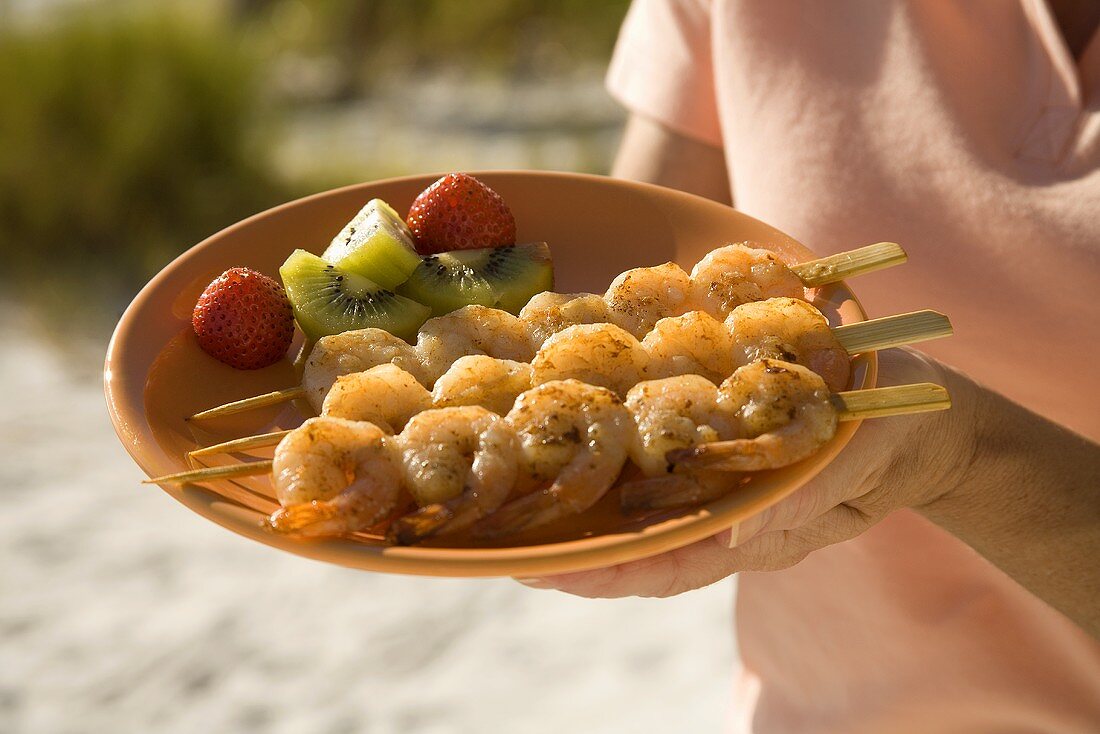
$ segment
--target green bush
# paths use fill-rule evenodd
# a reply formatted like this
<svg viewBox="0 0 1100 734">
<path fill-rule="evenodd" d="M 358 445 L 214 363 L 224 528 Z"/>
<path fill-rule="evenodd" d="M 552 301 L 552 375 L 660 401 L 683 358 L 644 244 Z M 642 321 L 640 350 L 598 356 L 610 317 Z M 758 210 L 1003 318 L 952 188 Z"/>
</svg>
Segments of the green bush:
<svg viewBox="0 0 1100 734">
<path fill-rule="evenodd" d="M 265 155 L 267 111 L 257 62 L 241 44 L 216 25 L 164 14 L 129 17 L 113 14 L 103 17 L 76 16 L 46 27 L 0 31 L 0 251 L 2 284 L 75 318 L 98 304 L 112 313 L 174 255 L 222 227 L 292 196 L 270 171 Z"/>
</svg>

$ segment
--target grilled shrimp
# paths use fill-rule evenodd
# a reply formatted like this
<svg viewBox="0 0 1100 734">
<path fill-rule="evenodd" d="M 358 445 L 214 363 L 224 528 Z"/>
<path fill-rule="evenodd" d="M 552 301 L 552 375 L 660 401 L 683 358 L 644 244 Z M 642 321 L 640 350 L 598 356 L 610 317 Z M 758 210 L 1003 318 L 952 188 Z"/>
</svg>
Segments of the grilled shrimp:
<svg viewBox="0 0 1100 734">
<path fill-rule="evenodd" d="M 483 355 L 472 355 L 459 358 L 436 382 L 432 394 L 432 401 L 436 407 L 479 405 L 499 415 L 504 415 L 510 410 L 517 397 L 532 386 L 532 368 L 528 363 L 494 358 Z"/>
<path fill-rule="evenodd" d="M 562 294 L 551 292 L 543 292 L 533 296 L 520 312 L 519 318 L 526 323 L 532 340 L 532 344 L 536 349 L 552 335 L 572 325 L 584 324 L 607 323 L 611 321 L 607 303 L 602 296 L 589 293 Z"/>
<path fill-rule="evenodd" d="M 427 385 L 431 386 L 461 356 L 482 354 L 501 359 L 529 362 L 535 354 L 525 323 L 506 311 L 477 305 L 465 306 L 445 316 L 429 319 L 420 329 L 416 349 L 427 373 L 428 379 Z"/>
<path fill-rule="evenodd" d="M 626 460 L 634 426 L 630 415 L 619 398 L 610 390 L 573 380 L 547 382 L 523 393 L 505 419 L 515 430 L 520 443 L 522 473 L 527 482 L 543 488 L 506 504 L 478 525 L 476 533 L 484 538 L 512 533 L 585 511 L 598 501 L 614 483 Z"/>
<path fill-rule="evenodd" d="M 717 384 L 729 376 L 741 363 L 737 359 L 734 349 L 734 339 L 726 325 L 704 312 L 693 311 L 679 316 L 661 319 L 641 343 L 652 359 L 648 370 L 653 378 L 698 374 Z"/>
<path fill-rule="evenodd" d="M 331 536 L 364 530 L 378 523 L 395 509 L 401 497 L 401 473 L 395 456 L 383 430 L 371 424 L 330 417 L 317 417 L 308 420 L 283 438 L 275 451 L 273 467 L 274 488 L 282 508 L 274 513 L 269 520 L 271 527 L 280 532 L 309 536 Z"/>
<path fill-rule="evenodd" d="M 725 320 L 738 353 L 739 364 L 747 364 L 765 358 L 777 359 L 802 365 L 822 376 L 831 390 L 840 391 L 848 386 L 850 375 L 850 356 L 835 338 L 825 317 L 810 303 L 796 298 L 778 297 L 762 301 L 743 304 L 733 310 Z"/>
<path fill-rule="evenodd" d="M 471 502 L 481 508 L 502 503 L 516 481 L 518 449 L 515 433 L 503 419 L 480 406 L 468 405 L 460 407 L 432 408 L 412 418 L 397 438 L 405 473 L 405 483 L 414 500 L 422 507 L 466 497 L 462 502 Z"/>
<path fill-rule="evenodd" d="M 721 319 L 740 304 L 782 296 L 804 299 L 805 290 L 801 280 L 771 251 L 751 247 L 751 243 L 729 244 L 714 250 L 697 263 L 691 273 L 691 307 L 705 311 Z"/>
<path fill-rule="evenodd" d="M 719 387 L 719 405 L 737 416 L 741 438 L 728 442 L 733 452 L 720 464 L 713 464 L 710 468 L 742 471 L 755 471 L 780 467 L 805 459 L 834 436 L 837 424 L 837 413 L 830 400 L 830 391 L 821 376 L 803 366 L 773 359 L 764 359 L 740 368 Z"/>
<path fill-rule="evenodd" d="M 604 297 L 610 311 L 611 321 L 640 339 L 651 330 L 656 322 L 664 317 L 677 315 L 683 312 L 692 289 L 692 282 L 688 274 L 677 264 L 669 262 L 658 266 L 630 269 L 620 274 L 611 284 Z"/>
<path fill-rule="evenodd" d="M 623 397 L 629 388 L 647 376 L 649 355 L 635 337 L 619 327 L 610 324 L 573 325 L 549 338 L 538 351 L 532 363 L 532 378 L 535 385 L 555 380 L 575 379 L 583 382 L 608 388 Z"/>
<path fill-rule="evenodd" d="M 391 434 L 400 431 L 411 417 L 422 411 L 432 407 L 432 394 L 410 374 L 393 364 L 383 364 L 364 371 L 338 377 L 324 400 L 321 413 L 328 416 L 358 421 L 368 421 Z"/>
<path fill-rule="evenodd" d="M 720 404 L 718 389 L 714 383 L 698 375 L 683 375 L 675 377 L 641 382 L 628 392 L 625 404 L 637 428 L 630 446 L 630 458 L 648 476 L 667 474 L 669 466 L 665 457 L 670 450 L 687 448 L 699 444 L 738 437 L 738 420 Z"/>
<path fill-rule="evenodd" d="M 391 363 L 404 370 L 422 383 L 426 382 L 427 376 L 415 349 L 403 340 L 381 329 L 368 328 L 322 337 L 316 344 L 311 352 L 304 368 L 302 384 L 311 405 L 318 414 L 322 411 L 325 398 L 338 377 L 367 370 L 378 365 Z"/>
</svg>

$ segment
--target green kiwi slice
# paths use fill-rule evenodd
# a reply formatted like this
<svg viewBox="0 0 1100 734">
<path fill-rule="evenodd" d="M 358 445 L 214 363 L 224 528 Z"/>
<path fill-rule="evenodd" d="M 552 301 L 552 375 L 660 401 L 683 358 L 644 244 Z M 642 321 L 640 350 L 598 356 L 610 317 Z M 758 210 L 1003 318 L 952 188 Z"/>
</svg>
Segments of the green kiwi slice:
<svg viewBox="0 0 1100 734">
<path fill-rule="evenodd" d="M 433 316 L 443 315 L 464 306 L 474 304 L 497 307 L 517 314 L 532 296 L 553 288 L 553 268 L 549 248 L 545 243 L 532 243 L 502 247 L 452 251 L 426 256 L 397 292 L 432 307 Z"/>
<path fill-rule="evenodd" d="M 279 269 L 298 324 L 309 338 L 318 339 L 324 336 L 367 327 L 381 328 L 407 341 L 414 341 L 419 328 L 430 314 L 428 307 L 397 294 L 360 275 L 345 271 L 315 255 L 299 249 L 294 251 Z"/>
<path fill-rule="evenodd" d="M 368 278 L 384 288 L 392 289 L 406 280 L 421 260 L 415 249 L 412 233 L 393 208 L 381 199 L 372 199 L 363 208 L 337 235 L 322 255 L 322 259 L 346 271 Z"/>
</svg>

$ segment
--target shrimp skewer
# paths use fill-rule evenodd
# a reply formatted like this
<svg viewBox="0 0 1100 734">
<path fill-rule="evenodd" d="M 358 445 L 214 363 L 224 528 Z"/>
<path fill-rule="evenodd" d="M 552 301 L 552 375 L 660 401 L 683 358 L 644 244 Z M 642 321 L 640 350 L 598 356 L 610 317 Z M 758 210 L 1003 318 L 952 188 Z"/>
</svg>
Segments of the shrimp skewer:
<svg viewBox="0 0 1100 734">
<path fill-rule="evenodd" d="M 401 495 L 400 466 L 383 430 L 369 423 L 326 417 L 312 418 L 285 437 L 276 450 L 272 470 L 276 495 L 282 507 L 269 518 L 270 526 L 276 531 L 306 536 L 329 536 L 364 530 L 379 522 L 396 509 Z"/>
<path fill-rule="evenodd" d="M 481 407 L 465 406 L 429 410 L 413 418 L 397 440 L 402 453 L 406 485 L 421 508 L 397 520 L 390 528 L 387 538 L 397 544 L 411 544 L 432 535 L 450 533 L 464 528 L 497 509 L 507 498 L 516 482 L 520 454 L 516 434 L 505 420 Z"/>
<path fill-rule="evenodd" d="M 802 366 L 766 358 L 739 369 L 718 388 L 717 412 L 736 420 L 735 437 L 677 447 L 665 453 L 669 474 L 627 483 L 621 487 L 621 503 L 624 511 L 648 510 L 710 501 L 726 494 L 737 485 L 737 473 L 779 468 L 809 457 L 834 436 L 838 421 L 947 409 L 951 402 L 944 388 L 929 383 L 831 394 L 821 377 Z"/>
<path fill-rule="evenodd" d="M 810 366 L 824 376 L 831 390 L 842 390 L 849 381 L 848 353 L 898 346 L 949 335 L 952 330 L 948 318 L 929 310 L 830 328 L 825 318 L 808 303 L 780 297 L 737 307 L 723 323 L 699 311 L 660 320 L 639 346 L 632 336 L 610 324 L 572 326 L 542 346 L 532 365 L 480 355 L 462 357 L 436 381 L 431 403 L 436 407 L 477 404 L 504 415 L 521 392 L 548 379 L 573 378 L 604 385 L 622 395 L 640 380 L 698 373 L 718 384 L 738 366 L 766 356 Z M 195 456 L 275 444 L 283 434 L 273 433 L 264 438 L 240 439 L 197 450 Z M 341 412 L 344 417 L 375 420 L 376 415 Z M 331 413 L 335 401 L 326 400 L 321 414 Z M 394 369 L 392 365 L 381 365 L 373 370 Z M 405 390 L 416 390 L 414 385 L 406 384 Z M 424 389 L 417 398 L 422 405 Z"/>
<path fill-rule="evenodd" d="M 505 505 L 476 526 L 475 532 L 478 537 L 495 537 L 542 525 L 567 516 L 584 512 L 599 500 L 614 483 L 627 459 L 633 424 L 629 413 L 619 398 L 610 390 L 573 380 L 547 382 L 525 392 L 505 418 L 518 434 L 524 471 L 528 482 L 550 484 Z"/>
<path fill-rule="evenodd" d="M 668 429 L 667 415 L 635 415 L 609 390 L 569 380 L 548 383 L 525 392 L 504 420 L 480 408 L 433 409 L 417 415 L 396 439 L 372 424 L 329 417 L 313 418 L 290 433 L 277 449 L 275 461 L 199 470 L 148 480 L 156 483 L 181 484 L 274 472 L 276 494 L 284 508 L 272 515 L 270 527 L 283 532 L 313 536 L 339 535 L 371 528 L 400 506 L 405 486 L 426 506 L 394 524 L 389 537 L 396 542 L 411 542 L 464 528 L 483 516 L 475 531 L 480 537 L 496 537 L 588 510 L 612 486 L 629 455 L 650 472 L 659 472 L 659 451 L 677 438 Z M 837 421 L 945 409 L 951 404 L 943 387 L 925 384 L 830 394 L 820 377 L 800 366 L 769 359 L 742 368 L 722 386 L 717 400 L 709 401 L 681 427 L 680 443 L 735 433 L 738 438 L 712 441 L 666 452 L 665 459 L 676 472 L 624 485 L 621 489 L 624 510 L 651 509 L 713 500 L 736 486 L 736 472 L 779 467 L 803 459 L 832 437 Z M 674 410 L 684 395 L 659 395 L 667 385 L 642 385 L 635 389 Z M 537 490 L 501 506 L 510 492 L 532 487 Z M 683 410 L 695 407 L 689 384 Z"/>
<path fill-rule="evenodd" d="M 446 316 L 429 319 L 422 327 L 415 347 L 379 329 L 364 329 L 321 338 L 306 362 L 302 385 L 244 399 L 193 414 L 191 420 L 212 418 L 305 397 L 317 412 L 336 377 L 390 362 L 412 373 L 428 388 L 460 355 L 480 354 L 526 362 L 548 337 L 569 325 L 612 322 L 641 339 L 660 318 L 701 309 L 721 319 L 748 294 L 806 297 L 793 283 L 797 281 L 808 288 L 906 261 L 905 252 L 895 243 L 881 243 L 787 268 L 773 253 L 741 243 L 717 248 L 696 265 L 691 277 L 673 263 L 629 270 L 620 275 L 602 298 L 594 294 L 536 294 L 516 318 L 505 311 L 471 305 Z M 735 277 L 747 278 L 743 287 L 734 282 Z M 723 292 L 737 290 L 737 298 Z M 734 267 L 738 276 L 724 270 Z"/>
</svg>

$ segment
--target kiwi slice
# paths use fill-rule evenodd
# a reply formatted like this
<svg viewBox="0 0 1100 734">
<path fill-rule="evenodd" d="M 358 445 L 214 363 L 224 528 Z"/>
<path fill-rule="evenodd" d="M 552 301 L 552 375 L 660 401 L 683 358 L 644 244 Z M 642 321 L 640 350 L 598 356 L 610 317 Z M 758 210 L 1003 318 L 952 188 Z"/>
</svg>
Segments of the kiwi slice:
<svg viewBox="0 0 1100 734">
<path fill-rule="evenodd" d="M 430 314 L 428 307 L 397 294 L 360 275 L 345 271 L 315 255 L 299 249 L 294 251 L 279 269 L 298 324 L 309 338 L 318 339 L 324 336 L 367 327 L 380 328 L 410 342 L 415 339 L 418 329 Z"/>
<path fill-rule="evenodd" d="M 322 255 L 322 259 L 348 272 L 368 278 L 384 288 L 391 289 L 404 282 L 420 263 L 420 256 L 416 253 L 412 233 L 393 208 L 381 199 L 372 199 L 363 208 L 339 233 Z"/>
<path fill-rule="evenodd" d="M 434 316 L 443 315 L 464 306 L 474 304 L 498 307 L 516 315 L 532 296 L 553 288 L 553 270 L 549 247 L 543 242 L 502 247 L 451 251 L 427 256 L 397 291 L 431 307 Z"/>
</svg>

